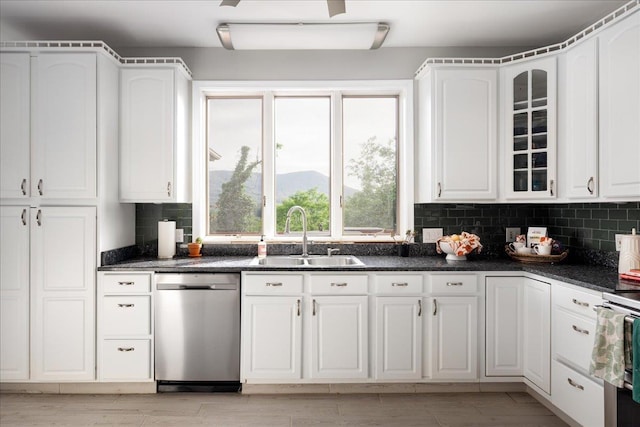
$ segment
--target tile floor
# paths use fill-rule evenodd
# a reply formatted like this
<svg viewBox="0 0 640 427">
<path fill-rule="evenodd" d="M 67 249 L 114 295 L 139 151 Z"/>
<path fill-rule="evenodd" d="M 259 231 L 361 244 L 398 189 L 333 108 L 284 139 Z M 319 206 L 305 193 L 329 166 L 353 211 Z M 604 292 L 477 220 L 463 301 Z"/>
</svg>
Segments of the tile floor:
<svg viewBox="0 0 640 427">
<path fill-rule="evenodd" d="M 198 393 L 131 395 L 66 395 L 44 394 L 0 394 L 0 426 L 59 425 L 147 425 L 157 424 L 175 426 L 204 425 L 215 426 L 464 426 L 567 426 L 562 421 L 528 394 L 519 392 L 507 393 L 483 393 L 374 394 L 270 395 L 209 394 Z"/>
</svg>

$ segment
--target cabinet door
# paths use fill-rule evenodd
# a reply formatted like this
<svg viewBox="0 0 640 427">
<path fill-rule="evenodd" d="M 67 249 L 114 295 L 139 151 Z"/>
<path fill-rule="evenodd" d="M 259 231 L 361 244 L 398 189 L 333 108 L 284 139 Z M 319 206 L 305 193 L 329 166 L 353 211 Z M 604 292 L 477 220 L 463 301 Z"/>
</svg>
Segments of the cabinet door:
<svg viewBox="0 0 640 427">
<path fill-rule="evenodd" d="M 509 199 L 555 198 L 557 194 L 555 172 L 556 140 L 556 57 L 550 57 L 505 67 L 502 80 L 505 104 L 504 131 L 506 146 L 505 195 Z"/>
<path fill-rule="evenodd" d="M 29 246 L 30 224 L 28 207 L 11 207 L 1 206 L 0 211 L 0 227 L 2 234 L 0 241 L 0 380 L 29 380 Z"/>
<path fill-rule="evenodd" d="M 597 170 L 598 165 L 597 158 L 597 126 L 598 122 L 597 105 L 597 41 L 594 37 L 568 49 L 564 57 L 565 64 L 564 73 L 564 101 L 559 117 L 563 125 L 562 130 L 564 137 L 563 142 L 566 146 L 558 150 L 566 156 L 562 162 L 565 182 L 562 183 L 568 198 L 592 198 L 597 196 L 598 175 Z"/>
<path fill-rule="evenodd" d="M 640 133 L 640 48 L 640 13 L 634 13 L 599 34 L 599 77 L 600 89 L 599 93 L 600 135 L 600 170 L 601 192 L 603 197 L 631 197 L 640 199 Z"/>
<path fill-rule="evenodd" d="M 97 88 L 96 83 L 96 53 L 42 53 L 32 59 L 33 82 L 32 153 L 32 194 L 48 199 L 73 198 L 91 198 L 96 197 L 97 144 L 96 135 Z"/>
<path fill-rule="evenodd" d="M 496 200 L 497 193 L 497 70 L 489 69 L 439 69 L 435 70 L 436 86 L 436 103 L 433 111 L 435 127 L 435 167 L 436 179 L 434 192 L 436 200 Z"/>
<path fill-rule="evenodd" d="M 311 300 L 311 378 L 368 378 L 368 305 L 366 296 L 315 296 Z"/>
<path fill-rule="evenodd" d="M 167 69 L 122 69 L 121 74 L 121 107 L 120 200 L 125 201 L 148 202 L 168 202 L 173 200 L 174 190 L 174 71 Z"/>
<path fill-rule="evenodd" d="M 32 305 L 33 309 L 31 320 L 32 380 L 89 380 L 95 378 L 95 287 L 96 249 L 96 210 L 92 207 L 49 207 L 40 209 L 32 209 L 31 260 Z"/>
<path fill-rule="evenodd" d="M 242 318 L 242 352 L 241 380 L 262 378 L 275 379 L 300 379 L 302 375 L 301 368 L 301 352 L 302 348 L 301 335 L 301 297 L 293 297 L 275 296 L 257 297 L 245 297 L 243 301 Z"/>
<path fill-rule="evenodd" d="M 431 302 L 431 375 L 433 379 L 465 379 L 469 380 L 478 378 L 478 352 L 477 337 L 478 319 L 477 315 L 478 305 L 477 297 L 437 297 L 430 298 Z"/>
<path fill-rule="evenodd" d="M 523 312 L 524 340 L 523 346 L 524 360 L 524 376 L 550 395 L 551 370 L 550 365 L 551 358 L 550 345 L 550 284 L 532 279 L 524 278 L 524 308 Z"/>
<path fill-rule="evenodd" d="M 30 179 L 30 55 L 26 53 L 11 53 L 1 52 L 0 57 L 0 107 L 0 198 L 24 198 L 30 195 L 29 183 Z"/>
<path fill-rule="evenodd" d="M 377 379 L 419 379 L 422 375 L 421 371 L 422 357 L 422 318 L 423 314 L 422 297 L 376 297 L 376 328 L 375 335 L 376 339 L 375 350 L 376 357 L 375 370 Z"/>
<path fill-rule="evenodd" d="M 523 331 L 522 317 L 523 309 L 523 277 L 487 277 L 486 284 L 486 376 L 523 376 L 523 345 L 522 341 Z"/>
</svg>

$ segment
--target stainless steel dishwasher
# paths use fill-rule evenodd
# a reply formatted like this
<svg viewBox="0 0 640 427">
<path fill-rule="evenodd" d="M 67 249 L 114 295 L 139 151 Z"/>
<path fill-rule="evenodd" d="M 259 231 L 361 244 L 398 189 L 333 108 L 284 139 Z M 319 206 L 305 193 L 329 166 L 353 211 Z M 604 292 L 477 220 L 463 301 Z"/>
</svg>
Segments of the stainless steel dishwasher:
<svg viewBox="0 0 640 427">
<path fill-rule="evenodd" d="M 158 382 L 158 391 L 238 391 L 240 386 L 240 274 L 203 274 L 167 273 L 155 275 L 155 377 Z"/>
</svg>

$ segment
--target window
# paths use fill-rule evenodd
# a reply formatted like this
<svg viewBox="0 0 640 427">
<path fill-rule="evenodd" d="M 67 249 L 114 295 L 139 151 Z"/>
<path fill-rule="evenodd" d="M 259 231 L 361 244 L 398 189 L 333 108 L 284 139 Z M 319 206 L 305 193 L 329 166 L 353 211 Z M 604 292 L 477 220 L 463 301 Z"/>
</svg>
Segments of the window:
<svg viewBox="0 0 640 427">
<path fill-rule="evenodd" d="M 262 233 L 270 240 L 298 240 L 302 225 L 300 214 L 293 215 L 289 234 L 284 233 L 286 214 L 292 206 L 301 205 L 307 214 L 307 229 L 310 239 L 317 241 L 390 241 L 392 233 L 403 235 L 405 230 L 413 227 L 413 182 L 412 81 L 388 81 L 382 82 L 302 82 L 298 84 L 219 82 L 193 82 L 194 139 L 193 152 L 193 224 L 194 234 L 203 236 L 207 242 L 256 241 Z"/>
</svg>

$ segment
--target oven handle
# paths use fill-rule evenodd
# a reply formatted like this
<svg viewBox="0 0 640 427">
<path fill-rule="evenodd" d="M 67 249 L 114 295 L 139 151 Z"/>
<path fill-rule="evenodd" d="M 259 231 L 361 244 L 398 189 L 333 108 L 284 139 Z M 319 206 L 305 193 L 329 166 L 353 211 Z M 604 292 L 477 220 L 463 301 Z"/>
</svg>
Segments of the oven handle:
<svg viewBox="0 0 640 427">
<path fill-rule="evenodd" d="M 631 309 L 605 301 L 602 305 L 597 305 L 594 307 L 602 307 L 610 309 L 617 312 L 625 314 L 629 316 L 638 317 L 640 317 L 640 312 Z"/>
</svg>

